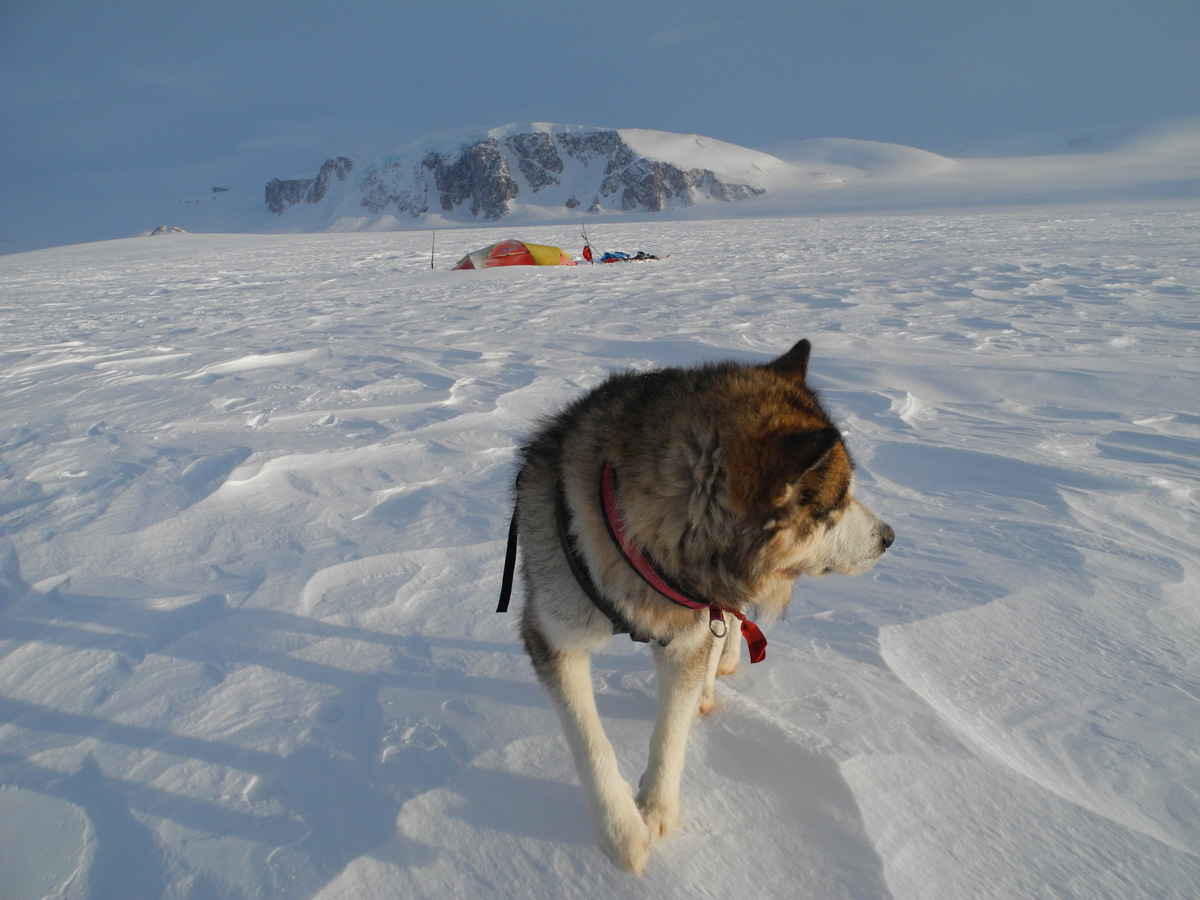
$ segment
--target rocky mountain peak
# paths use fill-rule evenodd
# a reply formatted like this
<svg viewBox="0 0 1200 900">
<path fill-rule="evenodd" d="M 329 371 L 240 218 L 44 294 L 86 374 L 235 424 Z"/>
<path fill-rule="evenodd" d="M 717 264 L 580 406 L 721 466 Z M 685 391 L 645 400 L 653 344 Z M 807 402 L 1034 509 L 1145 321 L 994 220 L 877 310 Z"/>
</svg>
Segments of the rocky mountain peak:
<svg viewBox="0 0 1200 900">
<path fill-rule="evenodd" d="M 326 161 L 314 179 L 272 180 L 266 187 L 266 206 L 278 215 L 296 204 L 326 204 L 330 219 L 389 216 L 416 219 L 433 214 L 459 221 L 498 221 L 518 208 L 538 208 L 548 212 L 573 209 L 657 212 L 711 200 L 730 202 L 765 193 L 766 187 L 761 178 L 733 177 L 721 170 L 722 155 L 710 152 L 711 166 L 697 161 L 695 147 L 673 159 L 671 152 L 639 152 L 635 145 L 655 144 L 654 136 L 661 136 L 663 146 L 683 146 L 685 136 L 569 126 L 538 126 L 503 127 L 468 140 L 428 140 L 363 165 L 356 183 L 341 185 L 355 164 L 346 156 Z M 753 152 L 723 144 L 744 155 Z M 697 136 L 696 147 L 706 146 Z M 629 134 L 641 138 L 630 143 Z M 764 160 L 779 161 L 759 153 Z"/>
</svg>

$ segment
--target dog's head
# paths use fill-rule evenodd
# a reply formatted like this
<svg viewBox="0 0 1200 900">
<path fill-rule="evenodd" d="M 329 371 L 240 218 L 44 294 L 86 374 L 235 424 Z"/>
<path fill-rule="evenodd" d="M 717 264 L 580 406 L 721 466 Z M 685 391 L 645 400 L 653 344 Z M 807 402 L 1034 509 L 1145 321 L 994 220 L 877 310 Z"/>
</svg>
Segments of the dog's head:
<svg viewBox="0 0 1200 900">
<path fill-rule="evenodd" d="M 767 536 L 758 565 L 793 579 L 802 574 L 818 576 L 834 572 L 852 576 L 867 571 L 894 540 L 894 530 L 853 496 L 853 465 L 839 433 L 805 381 L 811 344 L 803 339 L 788 352 L 765 368 L 792 388 L 784 391 L 784 403 L 775 405 L 756 440 L 760 452 L 756 483 L 749 485 L 759 502 L 758 515 L 768 517 L 760 525 Z"/>
<path fill-rule="evenodd" d="M 734 363 L 636 376 L 639 401 L 655 400 L 643 414 L 655 441 L 646 441 L 640 429 L 613 450 L 622 481 L 621 501 L 635 541 L 649 552 L 664 573 L 695 596 L 719 598 L 725 603 L 754 607 L 768 618 L 786 609 L 795 580 L 802 575 L 859 574 L 869 569 L 894 540 L 894 530 L 853 497 L 853 465 L 839 432 L 805 381 L 810 344 L 804 339 L 783 356 L 765 365 L 747 366 Z"/>
<path fill-rule="evenodd" d="M 854 497 L 853 463 L 835 426 L 805 382 L 810 343 L 805 339 L 771 364 L 746 371 L 748 380 L 755 383 L 749 394 L 755 399 L 736 418 L 727 437 L 729 451 L 724 460 L 727 477 L 727 501 L 740 523 L 742 559 L 740 568 L 749 575 L 759 594 L 791 594 L 791 583 L 801 575 L 819 576 L 831 573 L 857 575 L 867 571 L 894 541 L 894 530 Z"/>
</svg>

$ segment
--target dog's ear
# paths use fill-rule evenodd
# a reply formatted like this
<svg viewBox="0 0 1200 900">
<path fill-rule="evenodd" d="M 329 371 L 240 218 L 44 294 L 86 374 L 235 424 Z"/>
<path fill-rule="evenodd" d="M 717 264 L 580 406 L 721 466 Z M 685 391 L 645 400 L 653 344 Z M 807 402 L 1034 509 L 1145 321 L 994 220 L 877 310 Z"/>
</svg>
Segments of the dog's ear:
<svg viewBox="0 0 1200 900">
<path fill-rule="evenodd" d="M 784 375 L 801 381 L 805 378 L 811 347 L 809 340 L 801 338 L 789 351 L 770 363 L 768 367 Z"/>
<path fill-rule="evenodd" d="M 790 502 L 801 489 L 801 483 L 805 475 L 824 462 L 841 440 L 841 435 L 836 428 L 828 427 L 816 431 L 791 433 L 781 437 L 781 452 L 782 464 L 777 472 L 777 482 L 773 491 L 776 506 L 783 506 Z"/>
<path fill-rule="evenodd" d="M 800 477 L 823 462 L 841 438 L 839 431 L 831 426 L 816 431 L 787 434 L 783 439 L 785 457 L 787 469 L 792 477 Z"/>
</svg>

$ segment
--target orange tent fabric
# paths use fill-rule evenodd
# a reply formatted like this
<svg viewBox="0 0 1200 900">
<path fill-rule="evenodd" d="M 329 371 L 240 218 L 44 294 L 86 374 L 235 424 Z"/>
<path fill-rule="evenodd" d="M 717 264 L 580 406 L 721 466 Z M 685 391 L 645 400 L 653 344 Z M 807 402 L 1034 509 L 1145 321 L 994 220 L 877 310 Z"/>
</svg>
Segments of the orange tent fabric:
<svg viewBox="0 0 1200 900">
<path fill-rule="evenodd" d="M 577 265 L 568 254 L 559 248 L 545 245 L 530 244 L 516 240 L 506 240 L 474 251 L 463 257 L 454 268 L 456 270 L 485 268 L 516 265 Z"/>
</svg>

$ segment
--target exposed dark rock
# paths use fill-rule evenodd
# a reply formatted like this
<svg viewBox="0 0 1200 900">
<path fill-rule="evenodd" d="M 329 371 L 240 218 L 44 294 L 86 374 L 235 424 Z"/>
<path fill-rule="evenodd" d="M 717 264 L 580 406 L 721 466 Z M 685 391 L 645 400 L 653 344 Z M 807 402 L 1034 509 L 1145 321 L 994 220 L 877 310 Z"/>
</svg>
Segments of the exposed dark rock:
<svg viewBox="0 0 1200 900">
<path fill-rule="evenodd" d="M 451 163 L 449 156 L 437 155 L 437 166 L 432 169 L 436 185 L 441 192 L 441 205 L 443 210 L 450 212 L 467 203 L 473 216 L 493 220 L 501 219 L 509 211 L 507 203 L 517 196 L 518 187 L 495 140 L 489 139 L 464 148 Z M 427 167 L 435 154 L 430 154 L 423 165 Z"/>
<path fill-rule="evenodd" d="M 339 181 L 344 180 L 353 168 L 353 160 L 344 156 L 326 160 L 322 166 L 305 200 L 309 203 L 319 203 L 325 196 L 329 185 L 330 179 L 335 177 Z"/>
<path fill-rule="evenodd" d="M 555 134 L 555 138 L 570 156 L 588 164 L 597 157 L 604 158 L 607 163 L 619 154 L 627 155 L 630 162 L 635 158 L 617 131 L 613 130 L 579 133 L 572 132 Z"/>
<path fill-rule="evenodd" d="M 335 176 L 339 182 L 346 177 L 353 167 L 353 161 L 346 156 L 326 160 L 315 178 L 305 179 L 275 179 L 266 184 L 265 199 L 268 210 L 276 215 L 280 214 L 287 208 L 300 202 L 319 203 L 326 195 L 330 179 Z"/>
<path fill-rule="evenodd" d="M 627 211 L 642 209 L 656 212 L 664 210 L 673 198 L 686 207 L 693 205 L 697 194 L 724 201 L 731 201 L 765 193 L 764 189 L 742 184 L 732 184 L 722 181 L 708 169 L 683 169 L 670 163 L 639 158 L 622 168 L 616 168 L 604 179 L 599 192 L 600 197 L 614 197 L 619 195 L 621 208 Z"/>
<path fill-rule="evenodd" d="M 389 191 L 387 184 L 387 176 L 399 165 L 395 163 L 374 168 L 367 173 L 360 184 L 361 200 L 362 206 L 374 214 L 381 214 L 395 199 Z"/>
<path fill-rule="evenodd" d="M 628 211 L 643 209 L 654 212 L 659 212 L 666 208 L 667 201 L 677 198 L 685 205 L 693 205 L 690 193 L 691 182 L 687 172 L 671 164 L 643 159 L 639 159 L 614 171 L 605 178 L 600 188 L 600 196 L 605 197 L 620 195 L 621 209 Z"/>
<path fill-rule="evenodd" d="M 717 178 L 710 170 L 691 170 L 700 173 L 694 185 L 703 193 L 714 199 L 731 202 L 765 194 L 767 189 L 749 185 L 725 182 Z"/>
<path fill-rule="evenodd" d="M 514 135 L 507 139 L 506 144 L 516 156 L 520 170 L 535 193 L 548 185 L 560 183 L 556 176 L 563 172 L 564 165 L 550 133 L 543 133 Z"/>
<path fill-rule="evenodd" d="M 302 201 L 312 186 L 314 179 L 294 179 L 290 180 L 274 179 L 267 184 L 265 191 L 265 199 L 268 210 L 277 215 L 282 213 L 285 209 Z"/>
</svg>

